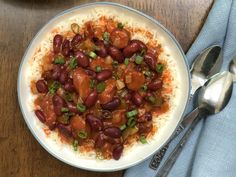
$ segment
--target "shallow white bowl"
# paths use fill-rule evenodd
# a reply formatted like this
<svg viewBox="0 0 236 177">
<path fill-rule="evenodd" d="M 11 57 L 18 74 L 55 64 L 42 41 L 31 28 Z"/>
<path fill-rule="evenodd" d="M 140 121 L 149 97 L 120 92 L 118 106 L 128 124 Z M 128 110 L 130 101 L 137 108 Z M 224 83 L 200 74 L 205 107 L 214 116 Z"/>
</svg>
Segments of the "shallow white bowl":
<svg viewBox="0 0 236 177">
<path fill-rule="evenodd" d="M 134 9 L 119 4 L 103 2 L 105 3 L 93 3 L 80 6 L 67 10 L 61 13 L 48 22 L 37 34 L 32 41 L 27 49 L 20 65 L 18 77 L 18 88 L 17 86 L 19 104 L 24 118 L 30 130 L 39 143 L 51 154 L 58 159 L 73 166 L 84 169 L 94 171 L 115 171 L 125 169 L 139 163 L 149 157 L 166 143 L 175 130 L 182 118 L 182 114 L 183 114 L 188 101 L 190 85 L 189 84 L 189 70 L 184 53 L 176 40 L 171 33 L 156 20 Z M 178 86 L 180 90 L 176 107 L 172 111 L 171 115 L 163 128 L 158 132 L 158 136 L 155 136 L 155 140 L 145 145 L 137 145 L 136 147 L 129 150 L 118 161 L 112 160 L 108 160 L 98 161 L 93 158 L 81 157 L 76 156 L 74 152 L 70 148 L 57 145 L 52 139 L 46 137 L 44 132 L 38 124 L 40 123 L 26 101 L 32 98 L 32 92 L 31 94 L 29 83 L 26 76 L 30 67 L 29 62 L 33 55 L 38 43 L 40 43 L 46 35 L 48 33 L 52 30 L 55 25 L 64 20 L 69 18 L 75 14 L 88 14 L 96 8 L 104 8 L 128 17 L 141 24 L 145 24 L 148 28 L 154 30 L 160 37 L 162 46 L 167 50 L 169 55 L 175 59 L 177 64 L 175 76 L 179 78 L 181 81 Z"/>
</svg>

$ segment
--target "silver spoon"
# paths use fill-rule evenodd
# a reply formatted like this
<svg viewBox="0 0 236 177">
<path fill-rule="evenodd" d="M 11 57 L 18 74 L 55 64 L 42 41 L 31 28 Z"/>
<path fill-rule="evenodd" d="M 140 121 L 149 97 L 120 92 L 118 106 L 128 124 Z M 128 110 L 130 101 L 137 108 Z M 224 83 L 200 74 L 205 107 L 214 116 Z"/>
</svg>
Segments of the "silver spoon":
<svg viewBox="0 0 236 177">
<path fill-rule="evenodd" d="M 214 45 L 209 47 L 199 54 L 195 59 L 190 70 L 192 77 L 191 83 L 192 81 L 191 97 L 189 98 L 192 98 L 197 89 L 203 85 L 205 85 L 204 84 L 208 78 L 220 71 L 220 70 L 222 63 L 223 58 L 222 57 L 221 47 L 217 45 Z M 168 144 L 167 144 L 153 156 L 149 166 L 151 169 L 156 170 L 159 166 L 162 159 L 163 158 L 168 147 Z M 172 137 L 170 141 L 179 135 L 182 130 L 194 120 L 190 119 L 184 119 L 181 123 L 177 129 L 175 134 Z"/>
<path fill-rule="evenodd" d="M 234 56 L 230 63 L 229 67 L 229 71 L 233 74 L 233 81 L 236 82 L 236 56 Z"/>
<path fill-rule="evenodd" d="M 205 116 L 218 113 L 219 112 L 227 105 L 230 99 L 232 94 L 233 84 L 233 77 L 231 73 L 227 71 L 223 72 L 215 75 L 206 82 L 199 92 L 197 101 L 198 107 L 189 114 L 187 116 L 194 120 L 187 132 L 184 135 L 180 141 L 172 152 L 156 175 L 156 177 L 166 177 L 170 171 L 176 160 L 183 148 L 192 132 L 194 128 L 197 124 L 202 116 L 206 117 Z M 195 118 L 198 117 L 197 119 Z"/>
</svg>

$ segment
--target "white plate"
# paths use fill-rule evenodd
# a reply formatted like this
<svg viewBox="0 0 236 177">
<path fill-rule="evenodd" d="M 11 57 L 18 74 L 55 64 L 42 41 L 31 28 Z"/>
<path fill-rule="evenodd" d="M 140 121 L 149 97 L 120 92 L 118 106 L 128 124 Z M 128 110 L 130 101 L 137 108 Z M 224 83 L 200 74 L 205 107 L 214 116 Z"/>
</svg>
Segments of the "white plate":
<svg viewBox="0 0 236 177">
<path fill-rule="evenodd" d="M 156 20 L 134 9 L 121 5 L 113 3 L 93 3 L 76 7 L 65 11 L 61 13 L 48 22 L 37 34 L 32 41 L 27 49 L 20 65 L 18 77 L 18 86 L 17 88 L 20 107 L 24 118 L 30 130 L 39 143 L 51 154 L 58 159 L 66 163 L 79 168 L 95 171 L 115 171 L 128 168 L 139 163 L 150 156 L 165 144 L 175 130 L 180 121 L 188 101 L 190 85 L 189 84 L 189 70 L 185 56 L 180 46 L 171 33 Z M 81 16 L 90 14 L 93 10 L 107 9 L 115 15 L 119 14 L 121 16 L 129 18 L 143 26 L 144 24 L 147 29 L 153 30 L 158 34 L 158 38 L 165 50 L 167 50 L 168 54 L 175 59 L 177 64 L 175 76 L 181 81 L 178 86 L 180 90 L 178 94 L 178 101 L 164 127 L 158 132 L 158 136 L 155 136 L 155 140 L 145 145 L 138 145 L 134 148 L 127 150 L 123 156 L 118 161 L 112 160 L 104 160 L 100 161 L 93 158 L 85 157 L 79 157 L 68 146 L 58 145 L 51 139 L 46 137 L 40 125 L 40 123 L 28 103 L 28 100 L 32 99 L 32 94 L 30 90 L 29 81 L 27 80 L 30 67 L 29 60 L 32 58 L 37 46 L 45 37 L 58 23 L 68 19 L 76 14 Z"/>
</svg>

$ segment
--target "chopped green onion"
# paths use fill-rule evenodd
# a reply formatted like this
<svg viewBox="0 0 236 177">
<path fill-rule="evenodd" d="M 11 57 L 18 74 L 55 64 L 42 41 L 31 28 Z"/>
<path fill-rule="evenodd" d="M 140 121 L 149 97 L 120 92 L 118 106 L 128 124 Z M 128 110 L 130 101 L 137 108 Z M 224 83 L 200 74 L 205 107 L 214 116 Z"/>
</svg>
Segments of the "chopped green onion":
<svg viewBox="0 0 236 177">
<path fill-rule="evenodd" d="M 138 110 L 136 109 L 133 110 L 128 112 L 127 111 L 126 115 L 129 119 L 130 118 L 137 115 L 138 114 Z"/>
<path fill-rule="evenodd" d="M 140 138 L 140 142 L 143 144 L 147 144 L 147 141 L 144 135 L 141 135 Z"/>
<path fill-rule="evenodd" d="M 164 68 L 164 65 L 162 64 L 157 64 L 156 69 L 156 70 L 158 73 L 162 73 Z"/>
<path fill-rule="evenodd" d="M 77 60 L 75 57 L 72 57 L 71 56 L 69 65 L 71 69 L 75 69 L 77 66 L 78 65 Z"/>
<path fill-rule="evenodd" d="M 90 80 L 90 87 L 92 90 L 95 86 L 95 82 L 96 84 L 95 80 L 91 79 L 93 80 Z"/>
<path fill-rule="evenodd" d="M 54 60 L 55 65 L 56 64 L 60 64 L 61 65 L 65 64 L 65 62 L 64 57 L 59 55 L 60 56 L 57 56 Z"/>
<path fill-rule="evenodd" d="M 143 91 L 147 91 L 148 88 L 147 85 L 143 85 L 142 88 Z"/>
<path fill-rule="evenodd" d="M 156 98 L 153 96 L 149 96 L 148 99 L 152 104 L 155 104 L 156 102 Z"/>
<path fill-rule="evenodd" d="M 124 25 L 122 23 L 118 23 L 117 26 L 117 28 L 122 29 L 123 29 Z"/>
<path fill-rule="evenodd" d="M 95 72 L 101 72 L 102 70 L 101 66 L 96 66 L 95 70 L 97 71 Z"/>
<path fill-rule="evenodd" d="M 148 77 L 151 77 L 152 76 L 152 72 L 150 71 L 144 71 L 144 75 Z"/>
<path fill-rule="evenodd" d="M 135 126 L 136 125 L 136 121 L 134 117 L 132 117 L 128 119 L 127 123 L 128 127 L 132 127 L 131 128 Z"/>
<path fill-rule="evenodd" d="M 114 67 L 117 67 L 119 63 L 117 62 L 119 61 L 113 61 L 112 64 Z"/>
<path fill-rule="evenodd" d="M 94 45 L 92 47 L 94 52 L 95 51 L 99 51 L 100 49 L 98 46 Z"/>
<path fill-rule="evenodd" d="M 103 38 L 105 42 L 105 43 L 109 43 L 110 35 L 108 32 L 104 32 L 103 34 Z"/>
<path fill-rule="evenodd" d="M 92 51 L 89 53 L 89 56 L 94 59 L 97 57 L 96 53 Z"/>
<path fill-rule="evenodd" d="M 120 130 L 122 131 L 126 129 L 126 124 L 124 124 L 120 126 Z"/>
<path fill-rule="evenodd" d="M 82 130 L 78 133 L 78 137 L 82 139 L 86 139 L 87 137 L 87 132 L 83 130 Z"/>
<path fill-rule="evenodd" d="M 143 60 L 143 57 L 139 55 L 138 54 L 135 58 L 135 63 L 137 64 L 141 64 Z"/>
<path fill-rule="evenodd" d="M 74 151 L 77 151 L 78 143 L 77 139 L 76 141 L 75 139 L 72 144 Z"/>
<path fill-rule="evenodd" d="M 55 94 L 55 93 L 58 89 L 60 87 L 60 83 L 58 81 L 54 81 L 53 83 L 49 85 L 49 93 L 54 94 Z"/>
<path fill-rule="evenodd" d="M 68 110 L 70 109 L 63 107 L 62 107 L 61 110 L 61 112 L 65 113 L 70 111 Z"/>
<path fill-rule="evenodd" d="M 106 84 L 103 82 L 101 82 L 97 84 L 96 89 L 98 93 L 100 93 L 104 91 L 106 87 Z"/>
<path fill-rule="evenodd" d="M 63 98 L 67 101 L 72 101 L 73 100 L 72 95 L 71 93 L 67 92 L 65 92 L 63 97 L 65 97 Z"/>
<path fill-rule="evenodd" d="M 81 113 L 82 111 L 82 113 L 86 111 L 86 106 L 81 103 L 79 103 L 77 104 L 77 108 Z"/>
<path fill-rule="evenodd" d="M 127 67 L 129 63 L 129 58 L 125 58 L 124 63 Z"/>
<path fill-rule="evenodd" d="M 141 57 L 142 56 L 146 53 L 146 49 L 142 49 L 140 53 Z"/>
</svg>

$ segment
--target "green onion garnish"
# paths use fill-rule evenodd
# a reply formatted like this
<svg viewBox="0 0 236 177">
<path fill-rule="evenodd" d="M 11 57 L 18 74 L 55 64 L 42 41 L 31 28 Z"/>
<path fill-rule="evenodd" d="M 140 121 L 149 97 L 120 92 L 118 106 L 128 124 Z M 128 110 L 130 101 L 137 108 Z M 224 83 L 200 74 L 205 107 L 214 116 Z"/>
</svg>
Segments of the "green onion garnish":
<svg viewBox="0 0 236 177">
<path fill-rule="evenodd" d="M 114 67 L 117 67 L 119 63 L 117 62 L 119 61 L 113 61 L 112 64 Z"/>
<path fill-rule="evenodd" d="M 95 70 L 97 71 L 95 72 L 101 72 L 102 70 L 101 66 L 96 66 Z"/>
<path fill-rule="evenodd" d="M 82 139 L 86 139 L 87 137 L 87 132 L 83 130 L 82 130 L 78 133 L 78 137 Z"/>
<path fill-rule="evenodd" d="M 147 141 L 144 135 L 141 135 L 140 138 L 140 142 L 143 144 L 147 144 Z"/>
<path fill-rule="evenodd" d="M 106 84 L 103 82 L 101 82 L 97 84 L 96 89 L 98 93 L 100 93 L 104 91 L 106 87 Z"/>
<path fill-rule="evenodd" d="M 92 51 L 89 53 L 89 56 L 94 59 L 97 57 L 96 53 Z"/>
<path fill-rule="evenodd" d="M 124 25 L 122 23 L 118 23 L 117 26 L 117 28 L 122 29 L 123 29 Z"/>
<path fill-rule="evenodd" d="M 82 111 L 82 113 L 86 111 L 86 106 L 81 103 L 79 103 L 77 104 L 77 108 L 81 113 Z"/>
<path fill-rule="evenodd" d="M 152 72 L 150 71 L 144 71 L 144 75 L 148 77 L 151 77 L 152 76 Z"/>
<path fill-rule="evenodd" d="M 65 92 L 63 97 L 65 97 L 63 98 L 67 101 L 72 101 L 73 100 L 72 95 L 71 93 L 67 92 Z"/>
<path fill-rule="evenodd" d="M 143 60 L 143 57 L 139 55 L 138 54 L 135 58 L 135 63 L 137 64 L 141 64 Z"/>
<path fill-rule="evenodd" d="M 55 93 L 58 89 L 60 87 L 60 83 L 58 81 L 54 81 L 51 85 L 50 83 L 48 90 L 49 88 L 49 93 L 54 94 L 55 94 Z"/>
<path fill-rule="evenodd" d="M 147 85 L 143 85 L 142 88 L 143 91 L 147 91 L 148 88 Z"/>
<path fill-rule="evenodd" d="M 164 68 L 164 65 L 162 64 L 157 64 L 156 69 L 156 70 L 158 73 L 162 73 Z"/>
<path fill-rule="evenodd" d="M 126 116 L 129 118 L 136 116 L 138 114 L 138 110 L 136 109 L 133 110 L 126 113 Z"/>
<path fill-rule="evenodd" d="M 140 53 L 141 56 L 143 56 L 146 52 L 145 48 L 144 50 L 143 48 Z"/>
<path fill-rule="evenodd" d="M 77 151 L 78 143 L 77 139 L 76 141 L 75 139 L 72 144 L 74 151 Z"/>
<path fill-rule="evenodd" d="M 78 65 L 77 60 L 75 57 L 72 57 L 71 56 L 69 65 L 71 69 L 75 69 L 77 66 Z"/>
<path fill-rule="evenodd" d="M 122 131 L 126 129 L 126 124 L 124 124 L 120 126 L 120 130 Z"/>
<path fill-rule="evenodd" d="M 62 107 L 61 110 L 61 112 L 65 113 L 70 111 L 68 110 L 70 109 L 63 107 Z"/>
<path fill-rule="evenodd" d="M 129 63 L 129 58 L 125 58 L 124 63 L 127 67 Z"/>
<path fill-rule="evenodd" d="M 60 56 L 57 56 L 54 60 L 55 65 L 56 64 L 60 64 L 61 65 L 65 64 L 65 62 L 64 57 L 59 55 Z"/>
<path fill-rule="evenodd" d="M 136 125 L 136 121 L 134 117 L 132 117 L 128 119 L 127 123 L 128 127 L 132 127 L 131 128 L 135 126 Z"/>
<path fill-rule="evenodd" d="M 156 98 L 153 96 L 149 96 L 148 99 L 152 104 L 155 104 L 156 102 Z"/>
<path fill-rule="evenodd" d="M 108 44 L 109 43 L 110 35 L 108 32 L 104 32 L 103 35 L 103 40 L 106 41 L 104 42 Z"/>
<path fill-rule="evenodd" d="M 91 81 L 90 79 L 90 87 L 92 90 L 95 86 L 96 81 L 92 79 Z"/>
</svg>

